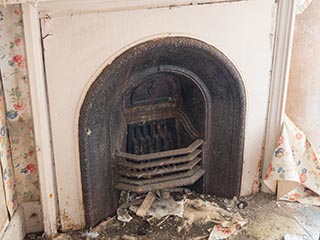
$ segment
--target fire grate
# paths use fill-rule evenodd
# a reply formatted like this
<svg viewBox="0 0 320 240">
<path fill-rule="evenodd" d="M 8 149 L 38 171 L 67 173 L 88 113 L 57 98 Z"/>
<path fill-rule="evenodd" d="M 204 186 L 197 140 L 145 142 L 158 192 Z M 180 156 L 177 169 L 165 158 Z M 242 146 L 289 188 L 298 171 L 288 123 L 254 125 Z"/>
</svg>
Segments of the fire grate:
<svg viewBox="0 0 320 240">
<path fill-rule="evenodd" d="M 145 192 L 168 188 L 190 185 L 194 183 L 203 176 L 205 171 L 201 169 L 202 153 L 202 146 L 204 141 L 201 139 L 197 139 L 187 147 L 183 148 L 141 155 L 122 152 L 115 153 L 119 159 L 118 164 L 118 171 L 119 177 L 118 182 L 115 187 L 118 189 L 132 191 L 140 193 Z"/>
</svg>

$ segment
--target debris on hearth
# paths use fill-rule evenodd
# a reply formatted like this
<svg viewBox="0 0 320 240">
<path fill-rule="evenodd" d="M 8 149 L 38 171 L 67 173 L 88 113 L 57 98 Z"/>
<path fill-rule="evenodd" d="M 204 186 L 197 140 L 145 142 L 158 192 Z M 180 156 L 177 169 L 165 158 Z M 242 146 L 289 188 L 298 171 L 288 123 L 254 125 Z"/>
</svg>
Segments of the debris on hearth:
<svg viewBox="0 0 320 240">
<path fill-rule="evenodd" d="M 117 210 L 116 215 L 105 220 L 95 227 L 91 229 L 66 233 L 60 233 L 54 240 L 92 240 L 96 239 L 115 240 L 179 240 L 183 239 L 188 240 L 207 240 L 226 239 L 232 235 L 238 234 L 243 226 L 247 224 L 246 213 L 244 209 L 248 205 L 247 198 L 239 199 L 235 197 L 231 199 L 218 198 L 209 195 L 199 194 L 186 188 L 174 188 L 141 194 L 127 192 L 120 192 L 119 207 Z M 36 238 L 36 240 L 43 240 L 47 238 Z M 29 234 L 28 240 L 31 239 Z"/>
<path fill-rule="evenodd" d="M 149 218 L 148 217 L 149 221 L 153 218 L 160 219 L 167 216 L 177 216 L 182 218 L 183 217 L 184 205 L 184 201 L 175 201 L 174 199 L 170 198 L 168 199 L 160 199 L 154 202 L 147 211 L 146 214 Z M 136 206 L 132 206 L 129 208 L 132 212 L 136 213 L 138 210 Z"/>
<path fill-rule="evenodd" d="M 319 239 L 320 235 L 320 224 L 318 220 L 320 215 L 320 210 L 318 207 L 302 205 L 297 203 L 283 202 L 278 203 L 274 195 L 262 193 L 255 195 L 246 196 L 239 198 L 227 199 L 196 193 L 186 189 L 170 189 L 170 194 L 167 196 L 158 192 L 154 192 L 156 197 L 146 216 L 142 218 L 136 215 L 133 210 L 128 209 L 132 206 L 140 207 L 146 196 L 141 194 L 128 193 L 118 205 L 125 209 L 132 218 L 130 222 L 122 222 L 117 219 L 117 215 L 108 218 L 95 227 L 90 229 L 69 231 L 57 234 L 53 240 L 161 240 L 203 240 L 222 239 L 232 234 L 227 240 L 283 239 Z M 187 209 L 187 203 L 195 203 L 193 202 L 202 203 L 210 202 L 209 206 L 220 207 L 230 213 L 228 215 L 223 211 L 219 211 L 227 217 L 231 214 L 233 220 L 226 218 L 226 225 L 223 223 L 220 224 L 209 221 L 204 218 L 201 220 L 189 214 L 189 219 L 184 218 L 184 214 Z M 156 218 L 148 215 L 158 201 L 162 201 L 171 198 L 171 203 L 180 202 L 180 206 L 175 215 L 167 215 L 163 213 L 163 218 Z M 50 240 L 41 233 L 37 234 L 31 233 L 26 236 L 25 240 Z M 100 234 L 96 239 L 94 235 L 86 235 L 91 232 Z M 249 206 L 242 208 L 238 204 L 242 202 Z M 243 218 L 248 222 L 245 226 L 241 227 Z M 219 215 L 214 215 L 217 222 L 221 219 Z M 191 222 L 191 219 L 195 219 L 192 223 L 187 223 L 187 219 Z M 237 218 L 238 212 L 242 218 Z M 197 206 L 193 204 L 193 208 Z"/>
<path fill-rule="evenodd" d="M 94 231 L 88 231 L 84 233 L 83 232 L 82 236 L 89 239 L 99 239 L 99 235 L 100 236 L 98 232 Z"/>
<path fill-rule="evenodd" d="M 150 192 L 141 199 L 141 195 L 135 195 L 136 199 L 132 198 L 129 193 L 121 193 L 121 196 L 126 196 L 125 204 L 122 197 L 120 206 L 117 212 L 117 219 L 122 222 L 127 223 L 137 217 L 144 219 L 149 224 L 157 227 L 161 230 L 164 223 L 170 218 L 177 222 L 177 233 L 188 233 L 190 229 L 196 226 L 205 230 L 203 235 L 196 238 L 213 240 L 218 239 L 226 239 L 247 223 L 247 220 L 240 215 L 239 210 L 244 208 L 249 204 L 243 200 L 239 200 L 235 197 L 231 200 L 225 199 L 218 204 L 212 199 L 206 199 L 206 196 L 197 194 L 187 189 L 171 189 L 155 192 Z M 146 227 L 142 232 L 140 226 L 140 235 L 145 235 L 147 232 Z M 142 204 L 136 204 L 139 199 Z"/>
<path fill-rule="evenodd" d="M 152 192 L 148 192 L 148 193 L 145 198 L 141 205 L 137 210 L 136 212 L 135 212 L 137 216 L 142 217 L 142 218 L 146 216 L 147 212 L 153 204 L 153 201 L 154 203 L 156 197 L 155 196 Z"/>
<path fill-rule="evenodd" d="M 129 214 L 129 210 L 126 208 L 118 208 L 117 211 L 117 219 L 122 222 L 129 222 L 134 218 Z"/>
</svg>

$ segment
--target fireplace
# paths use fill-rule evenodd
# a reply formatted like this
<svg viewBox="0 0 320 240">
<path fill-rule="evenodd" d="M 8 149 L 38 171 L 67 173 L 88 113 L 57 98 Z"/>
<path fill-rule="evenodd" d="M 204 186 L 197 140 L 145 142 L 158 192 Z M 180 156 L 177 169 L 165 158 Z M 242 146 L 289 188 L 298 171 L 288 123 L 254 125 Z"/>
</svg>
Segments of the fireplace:
<svg viewBox="0 0 320 240">
<path fill-rule="evenodd" d="M 28 3 L 24 10 L 27 48 L 30 78 L 37 144 L 43 207 L 45 218 L 50 220 L 44 225 L 54 231 L 58 225 L 63 230 L 79 229 L 93 225 L 114 212 L 117 207 L 118 195 L 122 189 L 139 192 L 175 186 L 186 186 L 199 192 L 229 197 L 255 193 L 259 188 L 259 177 L 264 150 L 264 139 L 268 116 L 268 96 L 277 92 L 270 80 L 271 62 L 273 54 L 272 36 L 274 36 L 275 10 L 275 1 L 216 0 L 178 1 L 165 0 L 149 1 L 124 0 L 114 1 L 98 0 L 94 1 L 54 1 L 42 2 L 35 6 Z M 46 73 L 42 74 L 42 62 Z M 141 171 L 143 176 L 135 173 Z M 37 40 L 42 39 L 41 45 Z"/>
<path fill-rule="evenodd" d="M 119 56 L 101 72 L 88 91 L 80 111 L 79 130 L 79 141 L 81 172 L 86 221 L 87 226 L 92 226 L 114 213 L 117 207 L 119 189 L 140 193 L 167 188 L 188 186 L 199 192 L 224 197 L 238 196 L 240 192 L 243 158 L 246 100 L 243 82 L 237 70 L 224 54 L 212 46 L 199 40 L 186 37 L 165 37 L 144 42 L 129 49 Z"/>
</svg>

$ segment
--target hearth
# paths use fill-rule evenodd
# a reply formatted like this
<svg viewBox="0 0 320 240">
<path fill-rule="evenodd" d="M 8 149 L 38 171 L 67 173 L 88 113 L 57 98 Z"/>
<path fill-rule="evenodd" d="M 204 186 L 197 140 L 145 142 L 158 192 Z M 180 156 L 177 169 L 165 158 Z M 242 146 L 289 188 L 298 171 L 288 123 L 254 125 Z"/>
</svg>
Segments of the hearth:
<svg viewBox="0 0 320 240">
<path fill-rule="evenodd" d="M 87 226 L 92 226 L 115 212 L 117 206 L 119 190 L 123 190 L 141 193 L 175 187 L 188 186 L 199 192 L 225 197 L 231 197 L 240 194 L 243 154 L 246 97 L 242 80 L 234 65 L 217 49 L 201 41 L 185 37 L 165 37 L 145 42 L 131 48 L 122 54 L 103 70 L 89 90 L 81 108 L 79 126 L 79 142 L 82 182 Z"/>
</svg>

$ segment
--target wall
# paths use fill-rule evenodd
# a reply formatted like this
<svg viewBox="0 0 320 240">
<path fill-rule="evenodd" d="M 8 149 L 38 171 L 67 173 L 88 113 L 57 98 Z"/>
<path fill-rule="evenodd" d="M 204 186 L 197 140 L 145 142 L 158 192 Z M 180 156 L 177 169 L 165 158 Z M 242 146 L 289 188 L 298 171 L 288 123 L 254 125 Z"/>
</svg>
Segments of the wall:
<svg viewBox="0 0 320 240">
<path fill-rule="evenodd" d="M 314 146 L 320 150 L 320 96 L 320 13 L 320 0 L 313 0 L 307 9 L 300 15 L 296 16 L 296 22 L 294 38 L 290 76 L 288 91 L 286 111 L 288 115 L 309 137 Z"/>
<path fill-rule="evenodd" d="M 17 190 L 19 202 L 35 201 L 39 200 L 39 187 L 33 132 L 32 120 L 30 108 L 30 101 L 26 68 L 24 43 L 21 10 L 19 5 L 11 5 L 1 10 L 3 18 L 0 30 L 1 37 L 0 40 L 0 59 L 4 89 L 5 99 L 7 106 L 7 113 L 8 125 L 12 146 L 12 155 L 15 172 Z"/>
<path fill-rule="evenodd" d="M 24 42 L 22 20 L 20 5 L 9 5 L 5 7 L 0 6 L 0 66 L 2 73 L 3 87 L 0 91 L 0 154 L 2 174 L 2 179 L 4 183 L 5 201 L 9 214 L 9 218 L 12 218 L 16 209 L 18 204 L 34 203 L 39 207 L 39 184 L 33 132 L 32 119 L 30 109 L 30 101 L 26 68 Z M 0 192 L 0 209 L 3 210 L 4 200 Z M 1 217 L 7 214 L 0 214 L 0 225 L 3 221 Z M 6 125 L 8 129 L 10 140 L 7 136 Z M 29 208 L 25 210 L 28 212 Z"/>
</svg>

